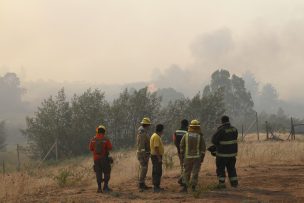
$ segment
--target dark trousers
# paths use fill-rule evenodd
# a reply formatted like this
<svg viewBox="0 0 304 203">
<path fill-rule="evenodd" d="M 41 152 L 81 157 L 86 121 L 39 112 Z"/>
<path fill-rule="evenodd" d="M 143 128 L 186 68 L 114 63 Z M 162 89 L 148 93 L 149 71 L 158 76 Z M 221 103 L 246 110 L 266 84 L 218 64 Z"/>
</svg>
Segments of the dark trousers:
<svg viewBox="0 0 304 203">
<path fill-rule="evenodd" d="M 219 181 L 220 184 L 224 184 L 225 182 L 226 172 L 225 174 L 225 169 L 227 169 L 229 179 L 232 186 L 236 186 L 238 185 L 238 181 L 237 176 L 235 165 L 236 165 L 236 157 L 216 157 L 216 165 L 217 169 L 216 171 Z"/>
<path fill-rule="evenodd" d="M 94 160 L 94 170 L 96 174 L 96 178 L 98 186 L 99 187 L 101 187 L 101 184 L 103 180 L 106 187 L 107 186 L 110 179 L 111 167 L 111 165 L 108 159 L 109 158 L 100 158 L 102 159 Z"/>
<path fill-rule="evenodd" d="M 151 159 L 153 167 L 152 170 L 152 176 L 153 182 L 152 180 L 154 187 L 160 187 L 161 180 L 162 174 L 162 161 L 161 163 L 156 155 L 151 155 Z"/>
</svg>

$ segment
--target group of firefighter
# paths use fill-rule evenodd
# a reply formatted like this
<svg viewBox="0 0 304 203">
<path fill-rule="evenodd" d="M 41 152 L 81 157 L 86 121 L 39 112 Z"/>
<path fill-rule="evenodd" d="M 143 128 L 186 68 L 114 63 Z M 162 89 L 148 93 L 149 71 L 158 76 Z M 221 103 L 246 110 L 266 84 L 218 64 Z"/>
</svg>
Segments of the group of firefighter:
<svg viewBox="0 0 304 203">
<path fill-rule="evenodd" d="M 197 189 L 199 173 L 205 157 L 206 150 L 210 151 L 212 155 L 216 157 L 216 172 L 219 182 L 217 187 L 220 189 L 226 188 L 225 181 L 227 171 L 231 187 L 238 187 L 238 182 L 237 175 L 235 166 L 238 149 L 237 138 L 238 140 L 238 132 L 236 128 L 231 125 L 228 116 L 222 116 L 220 125 L 212 137 L 212 144 L 207 150 L 200 123 L 197 119 L 190 122 L 184 118 L 181 122 L 181 127 L 174 133 L 173 138 L 174 143 L 177 149 L 181 169 L 180 176 L 177 181 L 181 187 L 181 192 L 196 191 Z M 154 192 L 160 192 L 164 190 L 161 186 L 162 168 L 164 149 L 164 145 L 162 141 L 162 137 L 164 132 L 164 125 L 160 124 L 156 125 L 155 132 L 150 136 L 151 119 L 145 117 L 141 122 L 137 135 L 137 157 L 140 167 L 138 182 L 138 187 L 141 193 L 152 188 L 145 183 L 150 158 L 152 165 L 152 180 Z M 108 184 L 110 179 L 111 167 L 113 160 L 108 154 L 112 149 L 112 145 L 109 139 L 106 135 L 106 130 L 105 126 L 101 125 L 96 128 L 96 136 L 90 141 L 90 149 L 93 153 L 94 157 L 94 169 L 96 176 L 98 187 L 97 193 L 107 192 L 111 191 Z"/>
</svg>

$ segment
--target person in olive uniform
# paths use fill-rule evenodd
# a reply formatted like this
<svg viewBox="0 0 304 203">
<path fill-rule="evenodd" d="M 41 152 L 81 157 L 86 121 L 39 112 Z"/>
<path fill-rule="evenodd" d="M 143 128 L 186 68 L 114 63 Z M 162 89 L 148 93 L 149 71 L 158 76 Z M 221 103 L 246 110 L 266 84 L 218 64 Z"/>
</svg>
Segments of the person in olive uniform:
<svg viewBox="0 0 304 203">
<path fill-rule="evenodd" d="M 141 192 L 150 188 L 145 183 L 146 176 L 148 171 L 148 166 L 150 155 L 150 137 L 148 134 L 148 130 L 151 124 L 151 123 L 150 119 L 145 117 L 142 121 L 137 134 L 137 156 L 140 166 L 138 185 L 139 188 Z"/>
</svg>

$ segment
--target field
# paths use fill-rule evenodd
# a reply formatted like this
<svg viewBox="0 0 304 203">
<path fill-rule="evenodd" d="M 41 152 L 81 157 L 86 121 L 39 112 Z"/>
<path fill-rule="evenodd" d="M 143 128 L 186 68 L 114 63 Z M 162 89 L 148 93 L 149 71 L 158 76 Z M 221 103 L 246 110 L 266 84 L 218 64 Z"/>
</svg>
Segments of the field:
<svg viewBox="0 0 304 203">
<path fill-rule="evenodd" d="M 240 143 L 238 161 L 237 166 L 240 184 L 240 188 L 234 189 L 229 187 L 225 190 L 219 190 L 215 189 L 217 179 L 215 174 L 214 157 L 208 154 L 201 168 L 199 189 L 196 193 L 183 194 L 179 193 L 180 188 L 177 182 L 179 171 L 178 162 L 174 146 L 166 146 L 166 154 L 167 158 L 164 162 L 164 175 L 162 181 L 162 185 L 165 189 L 163 193 L 156 194 L 151 191 L 140 193 L 137 188 L 138 164 L 135 157 L 135 150 L 116 152 L 112 154 L 115 160 L 113 167 L 112 178 L 110 182 L 113 192 L 109 194 L 97 194 L 91 157 L 84 157 L 63 161 L 58 164 L 45 164 L 41 168 L 37 169 L 37 163 L 30 162 L 22 166 L 21 172 L 12 172 L 0 178 L 0 202 L 259 202 L 304 202 L 304 142 L 300 140 L 293 142 L 277 142 L 267 141 L 259 142 L 250 140 Z M 151 163 L 150 165 L 147 184 L 151 186 Z"/>
</svg>

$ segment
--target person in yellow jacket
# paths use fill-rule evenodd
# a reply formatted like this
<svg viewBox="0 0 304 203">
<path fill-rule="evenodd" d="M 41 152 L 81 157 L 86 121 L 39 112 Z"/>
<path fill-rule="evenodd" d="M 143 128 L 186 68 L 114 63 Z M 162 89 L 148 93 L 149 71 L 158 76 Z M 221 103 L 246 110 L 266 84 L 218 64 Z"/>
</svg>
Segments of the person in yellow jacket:
<svg viewBox="0 0 304 203">
<path fill-rule="evenodd" d="M 150 156 L 150 137 L 148 133 L 148 130 L 151 124 L 151 120 L 146 117 L 141 121 L 141 125 L 138 130 L 137 137 L 137 156 L 140 166 L 138 185 L 140 191 L 142 192 L 150 188 L 145 183 L 145 181 L 148 169 L 148 165 Z"/>
<path fill-rule="evenodd" d="M 161 137 L 163 134 L 164 127 L 162 124 L 158 124 L 156 127 L 156 131 L 155 132 L 151 137 L 150 141 L 151 155 L 151 160 L 153 165 L 152 172 L 152 180 L 154 187 L 154 192 L 159 192 L 163 190 L 160 186 L 162 174 L 162 159 L 164 152 L 164 148 Z"/>
<path fill-rule="evenodd" d="M 181 141 L 180 146 L 181 153 L 183 157 L 184 162 L 183 185 L 182 193 L 183 192 L 187 192 L 187 191 L 190 185 L 192 189 L 195 192 L 198 181 L 198 178 L 202 162 L 203 162 L 205 155 L 206 147 L 202 132 L 201 133 L 200 122 L 197 120 L 192 120 L 189 126 L 188 131 L 183 137 Z M 191 176 L 191 180 L 190 182 L 190 178 Z"/>
</svg>

